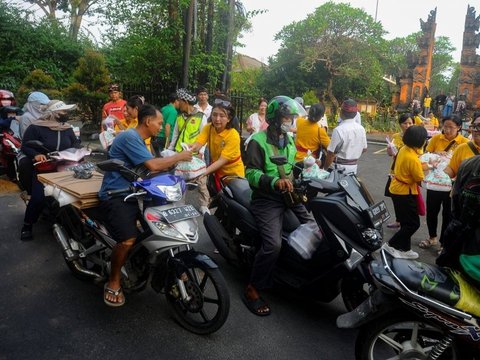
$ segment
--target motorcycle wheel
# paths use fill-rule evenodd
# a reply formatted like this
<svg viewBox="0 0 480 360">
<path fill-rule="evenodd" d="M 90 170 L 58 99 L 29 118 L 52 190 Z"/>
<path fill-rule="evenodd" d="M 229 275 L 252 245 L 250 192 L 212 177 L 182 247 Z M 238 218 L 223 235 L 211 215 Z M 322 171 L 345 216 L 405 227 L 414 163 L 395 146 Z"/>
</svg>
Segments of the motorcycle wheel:
<svg viewBox="0 0 480 360">
<path fill-rule="evenodd" d="M 189 299 L 183 300 L 179 288 L 177 284 L 175 275 L 169 276 L 170 281 L 167 285 L 165 294 L 167 302 L 176 320 L 181 326 L 195 334 L 206 335 L 214 332 L 221 328 L 225 322 L 229 314 L 230 302 L 229 295 L 225 281 L 219 269 L 212 269 L 200 264 L 199 265 L 188 267 L 181 276 Z"/>
<path fill-rule="evenodd" d="M 369 297 L 369 293 L 365 287 L 367 285 L 360 274 L 356 274 L 343 278 L 341 284 L 341 293 L 344 304 L 346 308 L 349 312 L 355 309 Z"/>
<path fill-rule="evenodd" d="M 362 327 L 356 340 L 355 351 L 356 360 L 405 359 L 427 359 L 434 346 L 445 338 L 446 332 L 439 328 L 413 315 L 402 313 L 390 313 L 375 320 Z M 463 359 L 460 354 L 454 343 L 453 346 L 448 347 L 438 359 L 451 360 Z"/>
</svg>

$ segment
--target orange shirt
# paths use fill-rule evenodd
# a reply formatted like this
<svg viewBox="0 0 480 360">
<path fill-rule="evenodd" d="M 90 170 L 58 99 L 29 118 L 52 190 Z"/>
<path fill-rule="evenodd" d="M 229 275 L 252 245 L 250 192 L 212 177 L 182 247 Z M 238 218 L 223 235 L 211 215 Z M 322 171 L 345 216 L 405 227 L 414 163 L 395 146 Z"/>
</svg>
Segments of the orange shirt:
<svg viewBox="0 0 480 360">
<path fill-rule="evenodd" d="M 318 122 L 312 122 L 302 117 L 298 117 L 296 121 L 296 127 L 297 129 L 296 134 L 295 143 L 297 150 L 295 161 L 302 161 L 307 155 L 307 151 L 309 150 L 313 153 L 321 148 L 326 149 L 330 143 L 330 139 L 327 133 L 324 128 L 319 126 Z"/>
<path fill-rule="evenodd" d="M 120 99 L 115 102 L 110 101 L 106 103 L 103 107 L 103 117 L 108 117 L 106 116 L 112 115 L 121 120 L 125 118 L 124 113 L 123 111 L 126 105 L 126 101 L 122 99 Z"/>
</svg>

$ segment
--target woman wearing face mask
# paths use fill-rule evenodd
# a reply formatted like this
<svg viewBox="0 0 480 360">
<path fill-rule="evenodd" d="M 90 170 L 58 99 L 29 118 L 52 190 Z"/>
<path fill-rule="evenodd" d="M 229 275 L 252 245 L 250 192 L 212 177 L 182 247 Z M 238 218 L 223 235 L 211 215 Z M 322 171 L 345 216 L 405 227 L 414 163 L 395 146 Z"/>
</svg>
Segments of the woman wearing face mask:
<svg viewBox="0 0 480 360">
<path fill-rule="evenodd" d="M 426 202 L 426 220 L 429 233 L 429 238 L 424 240 L 419 243 L 419 248 L 428 248 L 438 243 L 437 236 L 438 213 L 442 207 L 442 223 L 440 235 L 440 239 L 442 238 L 444 231 L 449 223 L 451 218 L 451 204 L 450 191 L 439 191 L 427 189 Z M 443 118 L 442 123 L 442 133 L 433 136 L 430 140 L 426 148 L 426 152 L 435 153 L 441 155 L 445 155 L 448 153 L 453 153 L 456 148 L 460 145 L 469 141 L 460 134 L 462 123 L 461 119 L 454 115 Z"/>
<path fill-rule="evenodd" d="M 74 147 L 78 147 L 79 141 L 76 137 L 72 128 L 67 122 L 69 115 L 69 111 L 74 109 L 77 105 L 68 105 L 59 100 L 51 100 L 47 106 L 45 114 L 33 124 L 28 127 L 24 134 L 22 144 L 21 152 L 31 159 L 33 163 L 46 161 L 48 157 L 40 150 L 29 146 L 28 142 L 34 140 L 40 141 L 49 152 L 59 151 Z M 32 229 L 39 217 L 43 208 L 45 199 L 43 185 L 37 180 L 37 173 L 34 169 L 32 179 L 32 188 L 30 201 L 28 203 L 24 219 L 24 224 L 21 231 L 21 240 L 26 241 L 33 239 Z"/>
<path fill-rule="evenodd" d="M 240 136 L 231 123 L 235 116 L 235 112 L 229 99 L 225 97 L 217 97 L 213 106 L 211 114 L 211 122 L 203 127 L 197 140 L 190 148 L 194 153 L 207 143 L 210 156 L 210 165 L 207 167 L 205 175 L 214 174 L 216 191 L 220 191 L 220 179 L 225 176 L 234 176 L 245 177 L 244 165 L 241 158 L 240 143 Z"/>
<path fill-rule="evenodd" d="M 253 191 L 250 209 L 254 216 L 261 234 L 262 243 L 255 257 L 249 282 L 242 296 L 242 300 L 250 311 L 259 316 L 265 316 L 270 314 L 270 308 L 266 301 L 259 295 L 259 290 L 271 287 L 273 282 L 273 270 L 281 250 L 282 239 L 281 235 L 284 212 L 289 208 L 293 211 L 301 223 L 306 223 L 314 220 L 303 204 L 293 200 L 293 164 L 295 160 L 296 148 L 293 139 L 287 133 L 292 125 L 293 115 L 306 115 L 305 110 L 298 105 L 294 100 L 285 96 L 277 96 L 268 104 L 266 117 L 269 124 L 267 129 L 254 135 L 247 149 L 246 176 Z M 288 162 L 280 167 L 269 160 L 274 155 L 282 155 L 286 157 Z"/>
</svg>

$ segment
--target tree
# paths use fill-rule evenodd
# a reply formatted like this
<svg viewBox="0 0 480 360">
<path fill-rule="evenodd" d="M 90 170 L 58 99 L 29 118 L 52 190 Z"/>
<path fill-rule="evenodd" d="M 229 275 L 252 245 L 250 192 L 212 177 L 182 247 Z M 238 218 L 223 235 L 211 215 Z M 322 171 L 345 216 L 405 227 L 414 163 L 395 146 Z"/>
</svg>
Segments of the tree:
<svg viewBox="0 0 480 360">
<path fill-rule="evenodd" d="M 81 110 L 88 115 L 86 116 L 95 123 L 100 123 L 101 119 L 101 111 L 103 103 L 107 100 L 107 87 L 111 80 L 106 66 L 106 62 L 103 55 L 93 50 L 87 50 L 84 56 L 79 59 L 79 64 L 73 74 L 74 82 L 64 89 L 64 94 L 69 100 L 77 103 Z"/>
<path fill-rule="evenodd" d="M 382 83 L 383 69 L 380 62 L 380 56 L 385 46 L 385 42 L 382 37 L 385 33 L 381 24 L 377 22 L 369 15 L 360 9 L 353 8 L 349 5 L 329 2 L 318 8 L 304 20 L 293 23 L 285 27 L 276 35 L 276 39 L 283 41 L 276 59 L 291 60 L 292 64 L 297 64 L 300 70 L 310 75 L 317 71 L 324 71 L 325 92 L 333 104 L 334 108 L 338 108 L 337 96 L 342 94 L 334 94 L 334 85 L 341 79 L 351 82 L 359 81 L 366 85 L 371 86 L 374 81 L 374 87 Z M 284 63 L 284 67 L 291 64 Z M 364 89 L 358 89 L 361 93 Z"/>
</svg>

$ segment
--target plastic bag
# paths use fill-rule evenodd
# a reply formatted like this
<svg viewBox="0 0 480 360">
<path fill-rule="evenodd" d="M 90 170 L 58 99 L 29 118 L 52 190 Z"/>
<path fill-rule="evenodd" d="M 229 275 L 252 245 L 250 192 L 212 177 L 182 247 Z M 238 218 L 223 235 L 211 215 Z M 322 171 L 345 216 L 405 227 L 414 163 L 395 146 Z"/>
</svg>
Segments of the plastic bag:
<svg viewBox="0 0 480 360">
<path fill-rule="evenodd" d="M 428 172 L 423 181 L 424 187 L 428 190 L 447 192 L 452 189 L 452 183 L 451 178 L 443 171 L 447 167 L 450 159 L 449 155 L 444 156 L 439 154 L 425 153 L 420 158 L 421 162 L 428 163 L 437 163 L 436 168 Z"/>
<path fill-rule="evenodd" d="M 315 222 L 309 222 L 301 225 L 294 231 L 288 236 L 287 242 L 302 258 L 306 260 L 311 259 L 314 253 L 320 245 L 323 236 L 318 226 Z"/>
<path fill-rule="evenodd" d="M 175 151 L 167 149 L 164 150 L 160 152 L 161 157 L 169 157 L 175 155 L 176 153 Z"/>
<path fill-rule="evenodd" d="M 101 132 L 99 136 L 99 139 L 103 149 L 106 149 L 112 144 L 115 137 L 115 131 L 112 129 L 110 128 L 106 130 Z"/>
<path fill-rule="evenodd" d="M 186 180 L 190 180 L 198 177 L 204 174 L 206 170 L 206 163 L 202 160 L 196 157 L 192 157 L 194 158 L 189 162 L 185 161 L 180 162 L 176 165 L 175 170 L 175 175 L 183 178 Z"/>
<path fill-rule="evenodd" d="M 319 167 L 316 163 L 316 161 L 312 154 L 310 150 L 308 150 L 307 155 L 303 160 L 304 164 L 304 169 L 303 167 L 302 174 L 303 178 L 308 179 L 324 179 L 328 178 L 329 174 L 329 172 L 319 168 Z"/>
</svg>

